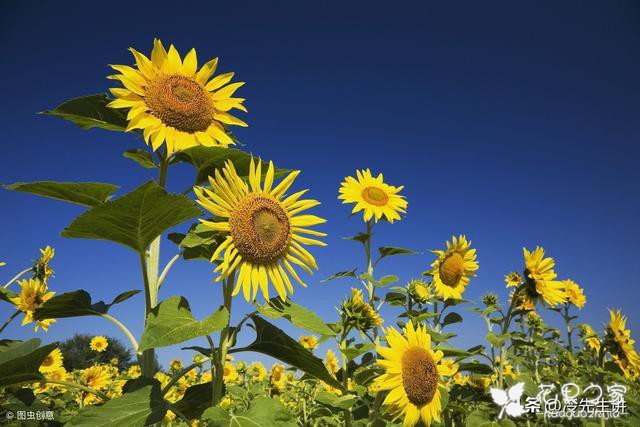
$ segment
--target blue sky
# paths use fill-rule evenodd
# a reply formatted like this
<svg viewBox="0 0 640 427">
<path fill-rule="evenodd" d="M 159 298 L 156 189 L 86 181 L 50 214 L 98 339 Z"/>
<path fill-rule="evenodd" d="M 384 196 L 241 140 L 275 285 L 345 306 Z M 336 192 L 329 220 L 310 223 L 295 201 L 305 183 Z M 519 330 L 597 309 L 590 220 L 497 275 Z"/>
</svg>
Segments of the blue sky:
<svg viewBox="0 0 640 427">
<path fill-rule="evenodd" d="M 361 167 L 383 172 L 390 184 L 404 185 L 409 207 L 405 220 L 376 227 L 375 244 L 409 247 L 423 254 L 391 259 L 379 269 L 380 274 L 396 274 L 405 281 L 422 273 L 434 259 L 428 250 L 440 248 L 453 234 L 466 233 L 477 249 L 481 269 L 464 296 L 476 301 L 489 290 L 506 297 L 503 275 L 522 266 L 522 247 L 541 245 L 556 259 L 559 276 L 573 279 L 585 288 L 588 300 L 580 319 L 599 327 L 607 320 L 607 307 L 622 308 L 637 339 L 640 321 L 637 310 L 640 246 L 637 219 L 640 206 L 638 155 L 640 76 L 640 6 L 634 2 L 407 2 L 391 7 L 389 2 L 203 2 L 199 5 L 156 2 L 58 3 L 28 1 L 1 3 L 0 32 L 3 55 L 3 154 L 0 182 L 48 180 L 110 182 L 122 186 L 121 195 L 153 176 L 122 156 L 124 150 L 143 146 L 134 135 L 97 130 L 83 131 L 66 121 L 34 114 L 75 96 L 107 91 L 108 63 L 132 63 L 128 46 L 149 53 L 154 36 L 174 45 L 183 53 L 196 46 L 200 62 L 219 55 L 221 71 L 235 71 L 237 79 L 248 82 L 239 92 L 247 100 L 249 128 L 236 132 L 246 149 L 283 167 L 302 169 L 295 188 L 311 188 L 310 195 L 323 203 L 315 212 L 327 219 L 328 247 L 315 250 L 321 270 L 293 298 L 331 322 L 337 318 L 335 307 L 354 283 L 344 280 L 320 285 L 319 281 L 337 271 L 363 266 L 360 247 L 341 238 L 362 230 L 363 223 L 336 200 L 340 180 Z M 0 270 L 3 282 L 38 256 L 37 248 L 50 244 L 57 249 L 51 288 L 59 293 L 85 288 L 97 299 L 109 300 L 119 292 L 142 287 L 137 259 L 130 250 L 109 242 L 62 239 L 59 234 L 83 209 L 30 195 L 0 191 L 0 218 L 4 226 L 0 259 L 9 264 Z M 180 293 L 189 299 L 196 317 L 205 316 L 220 304 L 220 289 L 212 282 L 212 266 L 205 262 L 178 262 L 162 289 L 161 298 Z M 37 333 L 46 341 L 65 339 L 75 332 L 120 336 L 118 330 L 98 318 L 60 320 L 47 334 Z M 140 295 L 112 311 L 138 335 L 141 331 L 143 299 Z M 474 346 L 484 334 L 484 324 L 475 314 L 463 312 L 465 319 L 459 346 Z M 191 169 L 181 165 L 170 172 L 169 189 L 180 192 L 191 180 Z M 33 331 L 15 324 L 5 331 L 8 337 L 29 338 Z M 173 243 L 163 241 L 164 261 L 175 254 Z M 237 298 L 234 318 L 251 308 Z M 159 351 L 163 362 L 180 353 L 171 348 Z M 296 338 L 303 332 L 278 322 Z M 2 319 L 12 312 L 7 304 L 0 307 Z M 555 312 L 545 316 L 555 323 Z"/>
</svg>

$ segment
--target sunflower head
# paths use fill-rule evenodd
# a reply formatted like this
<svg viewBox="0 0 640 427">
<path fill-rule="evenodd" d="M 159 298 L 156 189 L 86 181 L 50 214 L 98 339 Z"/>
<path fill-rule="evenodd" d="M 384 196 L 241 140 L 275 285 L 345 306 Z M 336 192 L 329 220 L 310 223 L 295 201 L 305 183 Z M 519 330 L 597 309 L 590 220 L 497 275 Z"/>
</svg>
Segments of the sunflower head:
<svg viewBox="0 0 640 427">
<path fill-rule="evenodd" d="M 607 349 L 611 354 L 614 361 L 624 373 L 625 377 L 630 378 L 634 377 L 640 370 L 640 357 L 634 347 L 635 342 L 631 337 L 631 331 L 626 328 L 626 317 L 619 311 L 610 310 L 610 320 L 607 326 L 604 343 Z"/>
<path fill-rule="evenodd" d="M 229 110 L 236 109 L 247 112 L 243 105 L 244 99 L 233 97 L 235 91 L 245 83 L 230 83 L 234 73 L 221 74 L 213 78 L 218 62 L 218 58 L 209 61 L 198 70 L 196 50 L 191 49 L 183 59 L 172 44 L 167 51 L 160 40 L 156 39 L 150 58 L 132 48 L 130 49 L 135 59 L 135 67 L 123 65 L 111 65 L 118 74 L 107 77 L 121 82 L 124 88 L 112 88 L 111 93 L 117 98 L 109 103 L 109 107 L 128 109 L 128 125 L 127 130 L 142 129 L 145 141 L 155 150 L 165 143 L 168 154 L 198 145 L 209 146 L 227 146 L 234 143 L 225 130 L 226 125 L 247 126 L 245 122 L 229 114 Z"/>
<path fill-rule="evenodd" d="M 408 287 L 409 294 L 413 300 L 419 303 L 423 304 L 429 301 L 432 296 L 433 292 L 432 287 L 423 280 L 418 279 L 414 279 L 409 282 Z"/>
<path fill-rule="evenodd" d="M 63 363 L 63 356 L 61 351 L 58 347 L 50 352 L 42 362 L 38 370 L 42 373 L 48 373 L 62 369 Z"/>
<path fill-rule="evenodd" d="M 233 364 L 233 363 L 227 361 L 224 365 L 223 374 L 223 379 L 225 383 L 231 383 L 236 381 L 239 377 L 238 372 Z"/>
<path fill-rule="evenodd" d="M 481 301 L 485 306 L 489 307 L 497 305 L 498 301 L 498 296 L 494 293 L 490 292 L 483 295 Z"/>
<path fill-rule="evenodd" d="M 325 245 L 322 241 L 305 235 L 323 237 L 327 235 L 307 227 L 325 223 L 325 219 L 312 215 L 298 215 L 304 211 L 318 205 L 318 201 L 301 199 L 305 191 L 284 196 L 300 171 L 293 171 L 279 183 L 274 185 L 275 169 L 271 161 L 262 184 L 262 161 L 256 162 L 251 158 L 248 184 L 239 176 L 232 162 L 228 160 L 222 171 L 216 170 L 215 177 L 209 177 L 210 188 L 194 187 L 199 204 L 221 220 L 216 222 L 201 220 L 204 226 L 224 235 L 224 240 L 216 249 L 210 261 L 219 263 L 215 271 L 221 273 L 215 280 L 221 280 L 238 271 L 232 295 L 237 295 L 242 288 L 246 301 L 254 301 L 259 288 L 265 300 L 269 299 L 269 283 L 273 286 L 283 302 L 293 291 L 290 275 L 302 286 L 306 286 L 292 265 L 298 266 L 309 273 L 318 268 L 315 259 L 303 245 Z"/>
<path fill-rule="evenodd" d="M 377 177 L 373 177 L 370 170 L 356 170 L 356 178 L 350 176 L 345 178 L 339 190 L 339 199 L 343 200 L 343 204 L 351 203 L 355 205 L 352 210 L 352 214 L 363 211 L 363 218 L 366 223 L 373 218 L 376 222 L 383 217 L 391 223 L 401 219 L 400 214 L 406 212 L 407 202 L 403 196 L 399 194 L 404 187 L 395 187 L 385 183 L 381 172 Z"/>
<path fill-rule="evenodd" d="M 433 278 L 433 285 L 437 296 L 446 300 L 451 299 L 460 299 L 469 282 L 471 277 L 474 277 L 478 267 L 476 250 L 471 248 L 471 241 L 468 241 L 464 235 L 460 235 L 459 237 L 453 236 L 451 242 L 446 242 L 447 250 L 434 250 L 433 252 L 438 258 L 431 264 L 432 270 L 428 272 Z"/>
<path fill-rule="evenodd" d="M 554 270 L 555 262 L 553 258 L 549 257 L 545 257 L 545 250 L 539 246 L 533 251 L 528 251 L 525 247 L 523 249 L 525 264 L 525 291 L 526 299 L 534 304 L 540 299 L 550 306 L 555 306 L 564 303 L 567 298 L 563 282 L 555 280 L 557 276 Z"/>
<path fill-rule="evenodd" d="M 515 271 L 510 273 L 506 275 L 505 276 L 506 287 L 516 287 L 520 285 L 523 281 L 521 274 Z"/>
<path fill-rule="evenodd" d="M 330 373 L 335 376 L 339 369 L 339 362 L 337 357 L 333 351 L 329 349 L 326 353 L 325 361 L 325 365 Z"/>
<path fill-rule="evenodd" d="M 362 290 L 354 288 L 352 288 L 350 297 L 343 301 L 341 308 L 346 325 L 347 324 L 361 331 L 366 331 L 373 328 L 379 327 L 384 321 L 372 306 L 364 301 Z"/>
<path fill-rule="evenodd" d="M 277 389 L 281 390 L 285 388 L 287 380 L 287 376 L 284 369 L 284 366 L 278 364 L 274 364 L 271 369 L 270 376 L 270 381 Z"/>
<path fill-rule="evenodd" d="M 47 246 L 43 249 L 40 249 L 41 256 L 35 263 L 32 268 L 34 277 L 41 281 L 41 282 L 46 283 L 50 277 L 54 275 L 54 271 L 49 264 L 55 255 L 55 250 L 51 246 Z"/>
<path fill-rule="evenodd" d="M 267 373 L 266 369 L 261 362 L 253 362 L 252 364 L 248 366 L 247 371 L 250 376 L 259 381 L 263 380 L 266 377 Z"/>
<path fill-rule="evenodd" d="M 563 282 L 568 304 L 569 303 L 575 305 L 579 309 L 583 308 L 586 303 L 586 296 L 584 295 L 584 291 L 578 284 L 571 280 L 564 280 Z"/>
<path fill-rule="evenodd" d="M 179 359 L 174 359 L 170 361 L 170 369 L 174 371 L 180 371 L 183 367 L 183 362 Z"/>
<path fill-rule="evenodd" d="M 81 376 L 82 383 L 87 386 L 98 390 L 107 386 L 110 380 L 110 376 L 107 369 L 101 365 L 96 365 L 90 367 L 83 370 Z"/>
<path fill-rule="evenodd" d="M 312 350 L 316 348 L 319 344 L 318 340 L 315 336 L 311 335 L 312 336 L 301 336 L 299 339 L 300 344 L 305 348 L 309 350 Z"/>
<path fill-rule="evenodd" d="M 592 329 L 590 325 L 586 324 L 581 324 L 579 330 L 579 334 L 582 339 L 584 344 L 589 348 L 599 353 L 601 347 L 601 343 L 599 338 L 596 332 Z"/>
<path fill-rule="evenodd" d="M 91 350 L 95 351 L 100 353 L 101 352 L 105 351 L 108 346 L 108 342 L 104 336 L 96 336 L 91 339 L 90 346 Z"/>
<path fill-rule="evenodd" d="M 379 356 L 378 365 L 386 371 L 375 380 L 375 389 L 382 390 L 390 390 L 383 404 L 389 406 L 391 412 L 404 417 L 403 426 L 415 426 L 421 419 L 427 427 L 434 421 L 439 423 L 442 410 L 440 388 L 444 383 L 443 376 L 453 377 L 457 369 L 455 365 L 444 359 L 442 351 L 438 350 L 434 351 L 431 347 L 431 338 L 424 326 L 415 327 L 410 320 L 404 329 L 404 334 L 400 334 L 393 328 L 387 328 L 385 338 L 390 347 L 378 345 L 376 349 Z"/>
<path fill-rule="evenodd" d="M 18 296 L 9 298 L 10 302 L 14 304 L 18 310 L 25 313 L 22 323 L 23 326 L 32 322 L 35 310 L 41 306 L 55 295 L 55 292 L 49 291 L 46 283 L 37 278 L 33 277 L 28 279 L 18 281 L 20 288 L 20 293 Z M 41 327 L 47 332 L 49 325 L 55 322 L 55 319 L 46 319 L 36 322 L 35 330 Z"/>
</svg>

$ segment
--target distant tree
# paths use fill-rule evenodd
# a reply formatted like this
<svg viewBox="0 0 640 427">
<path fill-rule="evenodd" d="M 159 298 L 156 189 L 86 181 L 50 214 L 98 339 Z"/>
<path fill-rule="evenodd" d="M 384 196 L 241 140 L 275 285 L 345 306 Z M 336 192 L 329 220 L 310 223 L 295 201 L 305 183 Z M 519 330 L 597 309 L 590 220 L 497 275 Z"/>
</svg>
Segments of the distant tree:
<svg viewBox="0 0 640 427">
<path fill-rule="evenodd" d="M 127 369 L 134 363 L 138 363 L 133 358 L 130 350 L 126 347 L 117 339 L 113 337 L 107 336 L 108 346 L 104 351 L 98 352 L 91 350 L 90 343 L 93 336 L 80 334 L 77 334 L 63 342 L 59 343 L 59 347 L 63 353 L 65 369 L 69 370 L 78 369 L 83 369 L 91 366 L 96 363 L 109 364 L 117 359 L 117 365 L 120 370 Z"/>
</svg>

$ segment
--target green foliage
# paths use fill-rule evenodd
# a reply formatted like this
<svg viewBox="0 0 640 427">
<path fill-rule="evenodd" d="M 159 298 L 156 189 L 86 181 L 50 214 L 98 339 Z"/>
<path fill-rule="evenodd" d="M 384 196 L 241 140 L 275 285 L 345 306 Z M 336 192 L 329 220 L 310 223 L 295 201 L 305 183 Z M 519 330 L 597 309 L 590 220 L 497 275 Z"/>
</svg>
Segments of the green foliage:
<svg viewBox="0 0 640 427">
<path fill-rule="evenodd" d="M 78 414 L 68 422 L 66 426 L 107 427 L 142 427 L 151 425 L 162 420 L 167 410 L 167 403 L 162 397 L 159 384 L 157 382 L 152 385 L 147 385 L 125 394 L 121 397 L 110 400 L 101 406 L 91 406 L 80 410 Z"/>
<path fill-rule="evenodd" d="M 3 342 L 0 346 L 0 387 L 4 387 L 15 384 L 27 381 L 33 381 L 43 378 L 38 369 L 42 362 L 46 357 L 56 346 L 51 344 L 40 347 L 40 339 L 32 339 L 25 342 L 18 341 L 10 342 Z"/>
<path fill-rule="evenodd" d="M 356 274 L 356 270 L 358 269 L 352 269 L 354 270 L 343 271 L 336 273 L 333 275 L 325 279 L 320 281 L 320 283 L 325 283 L 339 278 L 352 277 L 357 277 Z"/>
<path fill-rule="evenodd" d="M 144 168 L 149 169 L 158 168 L 158 166 L 153 159 L 152 155 L 148 151 L 140 149 L 128 149 L 123 154 L 124 157 L 132 160 L 137 163 Z"/>
<path fill-rule="evenodd" d="M 116 131 L 124 131 L 127 126 L 126 114 L 123 110 L 110 108 L 106 106 L 111 100 L 104 94 L 95 94 L 71 99 L 62 103 L 53 109 L 42 112 L 42 114 L 60 117 L 73 123 L 84 129 L 89 129 L 94 127 Z"/>
<path fill-rule="evenodd" d="M 253 351 L 265 354 L 275 358 L 297 368 L 313 377 L 317 378 L 334 387 L 342 389 L 342 385 L 333 377 L 329 374 L 322 361 L 315 356 L 296 341 L 287 335 L 280 329 L 258 316 L 254 315 L 250 317 L 253 320 L 256 332 L 256 337 L 254 342 L 248 346 L 241 349 L 236 349 L 236 351 Z"/>
<path fill-rule="evenodd" d="M 209 261 L 219 244 L 223 242 L 226 237 L 220 233 L 210 229 L 199 223 L 192 225 L 190 229 L 186 234 L 178 233 L 171 233 L 167 236 L 171 241 L 180 246 L 182 250 L 182 257 L 186 260 L 202 260 Z"/>
<path fill-rule="evenodd" d="M 222 308 L 200 321 L 194 319 L 187 300 L 180 296 L 172 296 L 162 302 L 149 313 L 139 347 L 139 351 L 181 343 L 222 329 L 229 322 L 229 314 L 226 309 Z"/>
<path fill-rule="evenodd" d="M 139 290 L 133 290 L 124 292 L 118 295 L 111 303 L 107 304 L 102 301 L 92 304 L 92 299 L 89 293 L 83 290 L 79 290 L 54 296 L 35 311 L 34 316 L 35 320 L 53 319 L 86 316 L 99 316 L 107 313 L 110 308 L 114 305 L 125 301 L 139 293 Z"/>
<path fill-rule="evenodd" d="M 250 407 L 245 411 L 238 411 L 232 414 L 228 414 L 219 407 L 213 407 L 206 410 L 203 414 L 203 419 L 209 422 L 211 427 L 295 427 L 298 425 L 295 420 L 294 416 L 276 399 L 265 397 L 261 397 L 252 401 Z"/>
<path fill-rule="evenodd" d="M 106 183 L 84 182 L 64 182 L 40 181 L 29 183 L 16 183 L 2 186 L 9 190 L 29 193 L 84 206 L 93 207 L 108 201 L 112 193 L 120 187 L 115 185 Z"/>
<path fill-rule="evenodd" d="M 312 311 L 295 303 L 290 299 L 284 302 L 278 298 L 273 298 L 265 304 L 257 306 L 258 311 L 262 314 L 272 319 L 277 319 L 284 317 L 296 326 L 321 335 L 335 335 L 335 332 L 316 314 Z"/>
<path fill-rule="evenodd" d="M 109 240 L 129 247 L 142 254 L 155 238 L 165 231 L 189 219 L 199 216 L 201 212 L 190 199 L 183 196 L 168 193 L 154 182 L 149 181 L 123 197 L 94 207 L 76 218 L 62 233 L 63 237 Z"/>
<path fill-rule="evenodd" d="M 195 184 L 205 183 L 209 176 L 213 176 L 216 169 L 222 169 L 227 160 L 232 161 L 237 172 L 240 177 L 248 177 L 251 155 L 240 150 L 231 148 L 197 146 L 179 152 L 175 157 L 173 162 L 185 162 L 190 164 L 196 168 L 196 177 Z M 275 179 L 284 175 L 292 171 L 291 170 L 275 168 Z M 262 169 L 263 175 L 266 174 L 267 168 L 265 164 Z M 254 159 L 257 163 L 258 158 Z"/>
<path fill-rule="evenodd" d="M 110 336 L 106 336 L 108 343 L 107 348 L 101 352 L 96 352 L 90 349 L 90 342 L 93 337 L 89 335 L 79 334 L 75 334 L 74 336 L 62 342 L 56 344 L 63 354 L 63 365 L 67 371 L 71 371 L 75 369 L 85 369 L 97 363 L 110 365 L 113 358 L 118 359 L 117 367 L 121 370 L 127 369 L 132 363 L 132 353 L 121 341 L 114 337 Z"/>
</svg>

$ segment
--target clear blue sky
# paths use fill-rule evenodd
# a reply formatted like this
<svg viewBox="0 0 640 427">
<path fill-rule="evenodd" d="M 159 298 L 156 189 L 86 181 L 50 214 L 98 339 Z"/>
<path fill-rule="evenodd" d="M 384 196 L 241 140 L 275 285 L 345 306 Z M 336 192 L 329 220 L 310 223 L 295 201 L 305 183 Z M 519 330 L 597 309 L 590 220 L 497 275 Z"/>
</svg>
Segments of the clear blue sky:
<svg viewBox="0 0 640 427">
<path fill-rule="evenodd" d="M 196 46 L 200 61 L 219 55 L 222 71 L 235 71 L 238 79 L 248 83 L 239 92 L 247 99 L 249 128 L 237 132 L 247 149 L 284 167 L 303 169 L 296 184 L 324 203 L 315 212 L 327 218 L 328 248 L 315 250 L 321 269 L 309 282 L 308 289 L 297 289 L 293 299 L 334 322 L 335 307 L 353 284 L 343 280 L 320 285 L 319 280 L 335 272 L 362 265 L 361 248 L 341 238 L 355 233 L 364 225 L 335 199 L 342 178 L 365 166 L 384 173 L 389 183 L 406 186 L 408 216 L 397 224 L 379 226 L 375 238 L 378 244 L 403 246 L 424 252 L 420 256 L 392 258 L 379 272 L 398 274 L 404 281 L 424 271 L 433 258 L 427 250 L 439 248 L 453 234 L 466 233 L 478 250 L 480 269 L 464 296 L 477 300 L 489 290 L 506 297 L 502 275 L 522 266 L 522 247 L 544 246 L 557 261 L 557 273 L 584 286 L 588 300 L 580 318 L 599 328 L 607 318 L 607 307 L 622 307 L 637 339 L 639 329 L 640 269 L 639 184 L 640 86 L 640 5 L 636 2 L 569 1 L 563 2 L 381 2 L 202 2 L 198 5 L 173 2 L 46 2 L 24 1 L 0 4 L 0 38 L 2 45 L 2 162 L 0 182 L 48 180 L 112 182 L 127 192 L 153 175 L 120 155 L 124 150 L 143 146 L 134 135 L 97 130 L 83 131 L 60 119 L 34 115 L 71 97 L 107 91 L 109 63 L 132 63 L 128 46 L 149 53 L 154 36 L 175 44 L 182 54 Z M 25 194 L 0 191 L 2 238 L 0 279 L 6 279 L 37 257 L 37 248 L 51 243 L 57 250 L 51 288 L 59 293 L 85 287 L 96 299 L 109 300 L 121 291 L 142 287 L 136 257 L 130 250 L 109 242 L 61 239 L 59 233 L 83 209 Z M 188 298 L 198 318 L 220 305 L 220 290 L 212 282 L 212 266 L 204 262 L 179 263 L 172 271 L 160 297 L 181 294 Z M 63 319 L 42 336 L 45 341 L 64 339 L 75 332 L 121 335 L 101 318 Z M 141 295 L 112 311 L 137 333 L 141 333 L 143 299 Z M 484 334 L 484 324 L 475 314 L 466 313 L 460 346 L 476 345 Z M 182 166 L 171 172 L 169 189 L 183 190 L 191 178 L 189 167 Z M 28 338 L 33 332 L 16 324 L 6 331 L 8 337 Z M 175 254 L 173 243 L 163 242 L 163 260 Z M 162 362 L 177 353 L 171 348 L 160 351 Z M 250 308 L 238 299 L 236 316 Z M 7 303 L 0 307 L 2 319 L 12 313 Z M 281 323 L 295 338 L 302 332 Z"/>
</svg>

